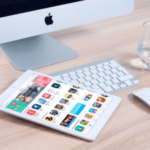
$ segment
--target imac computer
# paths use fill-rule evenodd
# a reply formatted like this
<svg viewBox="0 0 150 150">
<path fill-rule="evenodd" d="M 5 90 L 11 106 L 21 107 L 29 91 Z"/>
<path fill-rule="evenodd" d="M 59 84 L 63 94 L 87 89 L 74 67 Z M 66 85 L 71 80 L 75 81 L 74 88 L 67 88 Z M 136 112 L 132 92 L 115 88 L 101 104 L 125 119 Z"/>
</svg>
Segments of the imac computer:
<svg viewBox="0 0 150 150">
<path fill-rule="evenodd" d="M 5 0 L 0 2 L 0 45 L 1 49 L 6 55 L 12 63 L 17 69 L 22 70 L 34 69 L 56 63 L 71 59 L 77 57 L 77 53 L 73 50 L 67 47 L 58 41 L 54 39 L 46 34 L 47 33 L 64 29 L 80 25 L 102 20 L 127 14 L 131 13 L 134 9 L 134 0 Z"/>
</svg>

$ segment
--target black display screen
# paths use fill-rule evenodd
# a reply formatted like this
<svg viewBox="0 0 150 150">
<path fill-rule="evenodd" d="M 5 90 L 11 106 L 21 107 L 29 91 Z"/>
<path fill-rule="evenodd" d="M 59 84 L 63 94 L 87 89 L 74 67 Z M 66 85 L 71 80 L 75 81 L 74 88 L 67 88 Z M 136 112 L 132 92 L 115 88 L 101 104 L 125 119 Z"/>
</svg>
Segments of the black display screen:
<svg viewBox="0 0 150 150">
<path fill-rule="evenodd" d="M 18 14 L 32 11 L 46 8 L 53 7 L 55 6 L 62 5 L 70 3 L 82 1 L 83 0 L 0 0 L 0 17 L 4 17 L 12 15 L 14 15 Z"/>
</svg>

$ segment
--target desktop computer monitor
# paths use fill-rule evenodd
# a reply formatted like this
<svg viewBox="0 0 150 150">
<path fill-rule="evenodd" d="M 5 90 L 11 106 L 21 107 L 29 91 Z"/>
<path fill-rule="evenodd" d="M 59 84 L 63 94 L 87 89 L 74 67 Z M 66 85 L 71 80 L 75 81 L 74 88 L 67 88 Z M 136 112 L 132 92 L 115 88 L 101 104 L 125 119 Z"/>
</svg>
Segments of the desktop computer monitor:
<svg viewBox="0 0 150 150">
<path fill-rule="evenodd" d="M 60 30 L 76 26 L 93 22 L 110 18 L 131 13 L 134 9 L 134 0 L 5 0 L 0 2 L 0 46 L 3 51 L 7 56 L 12 63 L 17 69 L 22 70 L 33 69 L 60 62 L 77 57 L 77 53 L 49 36 L 45 33 L 47 33 Z"/>
</svg>

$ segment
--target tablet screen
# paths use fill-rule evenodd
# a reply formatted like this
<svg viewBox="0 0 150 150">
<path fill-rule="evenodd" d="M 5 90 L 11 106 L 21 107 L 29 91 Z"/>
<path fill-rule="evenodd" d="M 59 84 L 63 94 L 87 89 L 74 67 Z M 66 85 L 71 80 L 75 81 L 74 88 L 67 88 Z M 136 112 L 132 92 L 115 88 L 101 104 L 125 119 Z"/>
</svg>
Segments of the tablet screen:
<svg viewBox="0 0 150 150">
<path fill-rule="evenodd" d="M 89 132 L 91 128 L 99 117 L 104 111 L 112 99 L 112 98 L 106 95 L 100 94 L 90 91 L 84 89 L 77 86 L 73 86 L 50 78 L 35 74 L 29 78 L 26 82 L 3 103 L 2 107 L 16 111 L 19 113 L 22 113 L 57 125 L 62 126 L 71 130 L 85 134 Z"/>
</svg>

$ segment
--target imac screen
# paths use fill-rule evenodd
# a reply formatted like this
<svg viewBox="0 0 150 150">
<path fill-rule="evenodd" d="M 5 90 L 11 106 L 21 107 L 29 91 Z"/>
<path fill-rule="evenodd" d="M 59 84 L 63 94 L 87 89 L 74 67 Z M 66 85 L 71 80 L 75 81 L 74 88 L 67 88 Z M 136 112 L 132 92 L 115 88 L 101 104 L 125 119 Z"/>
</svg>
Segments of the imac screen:
<svg viewBox="0 0 150 150">
<path fill-rule="evenodd" d="M 2 0 L 0 2 L 0 17 L 4 17 L 12 15 L 14 15 L 18 14 L 32 11 L 46 8 L 62 5 L 71 3 L 76 2 L 83 1 L 81 0 L 6 0 L 2 1 Z"/>
</svg>

